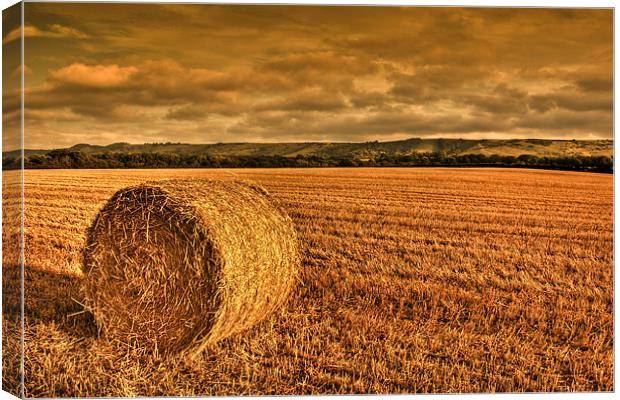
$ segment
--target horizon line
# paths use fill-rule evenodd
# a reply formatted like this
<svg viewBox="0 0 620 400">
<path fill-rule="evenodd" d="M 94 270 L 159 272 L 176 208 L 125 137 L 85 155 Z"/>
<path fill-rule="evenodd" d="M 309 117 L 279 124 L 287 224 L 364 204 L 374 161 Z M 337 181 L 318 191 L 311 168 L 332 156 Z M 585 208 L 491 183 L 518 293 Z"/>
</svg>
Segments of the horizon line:
<svg viewBox="0 0 620 400">
<path fill-rule="evenodd" d="M 435 137 L 428 138 L 420 137 L 411 137 L 406 139 L 390 140 L 340 141 L 317 140 L 315 141 L 284 141 L 262 142 L 240 141 L 220 142 L 203 142 L 199 143 L 183 142 L 143 142 L 139 143 L 125 142 L 113 142 L 106 144 L 95 144 L 84 142 L 80 142 L 64 147 L 38 148 L 24 148 L 24 150 L 56 150 L 69 149 L 76 146 L 82 145 L 91 146 L 106 147 L 118 144 L 122 144 L 134 146 L 149 145 L 187 145 L 204 146 L 224 144 L 254 144 L 258 145 L 297 144 L 352 144 L 375 143 L 388 143 L 401 142 L 413 140 L 424 140 L 477 141 L 507 141 L 522 140 L 527 141 L 531 140 L 540 141 L 581 141 L 585 142 L 606 141 L 613 141 L 613 138 L 585 138 L 581 139 L 575 138 L 568 139 L 548 138 L 517 137 L 511 138 L 498 138 L 494 139 L 488 138 L 481 138 L 477 139 L 467 138 Z M 3 153 L 21 150 L 21 147 L 8 150 L 3 149 Z"/>
</svg>

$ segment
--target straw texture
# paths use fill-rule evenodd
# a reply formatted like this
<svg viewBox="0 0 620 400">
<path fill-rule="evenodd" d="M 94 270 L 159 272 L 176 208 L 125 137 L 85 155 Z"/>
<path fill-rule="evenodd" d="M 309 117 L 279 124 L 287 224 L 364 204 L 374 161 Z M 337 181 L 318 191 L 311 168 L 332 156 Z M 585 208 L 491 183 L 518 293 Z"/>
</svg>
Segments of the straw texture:
<svg viewBox="0 0 620 400">
<path fill-rule="evenodd" d="M 112 341 L 144 347 L 163 353 L 185 351 L 195 354 L 217 341 L 255 325 L 286 300 L 295 279 L 298 261 L 296 235 L 291 220 L 261 187 L 247 182 L 191 179 L 151 182 L 123 189 L 117 192 L 100 211 L 88 231 L 84 263 L 84 297 L 103 334 Z"/>
</svg>

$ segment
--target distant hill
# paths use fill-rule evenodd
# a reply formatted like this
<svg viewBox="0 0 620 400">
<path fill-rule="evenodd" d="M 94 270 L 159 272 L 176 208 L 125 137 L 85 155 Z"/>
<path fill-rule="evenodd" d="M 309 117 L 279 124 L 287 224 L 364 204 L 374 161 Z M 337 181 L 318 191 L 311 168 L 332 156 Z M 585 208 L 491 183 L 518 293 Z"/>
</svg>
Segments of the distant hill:
<svg viewBox="0 0 620 400">
<path fill-rule="evenodd" d="M 160 153 L 201 154 L 213 156 L 271 156 L 294 157 L 299 155 L 337 158 L 341 157 L 372 158 L 380 154 L 404 155 L 425 152 L 442 153 L 455 156 L 469 154 L 498 155 L 508 155 L 512 156 L 529 155 L 553 157 L 570 156 L 613 156 L 613 140 L 552 140 L 530 139 L 491 140 L 442 139 L 429 139 L 413 138 L 404 140 L 383 142 L 341 143 L 308 142 L 302 143 L 228 143 L 206 144 L 158 143 L 139 144 L 117 143 L 104 146 L 85 144 L 77 144 L 64 150 L 85 153 Z M 46 154 L 52 150 L 33 150 L 25 149 L 25 155 Z M 19 151 L 3 152 L 3 158 L 19 156 Z"/>
</svg>

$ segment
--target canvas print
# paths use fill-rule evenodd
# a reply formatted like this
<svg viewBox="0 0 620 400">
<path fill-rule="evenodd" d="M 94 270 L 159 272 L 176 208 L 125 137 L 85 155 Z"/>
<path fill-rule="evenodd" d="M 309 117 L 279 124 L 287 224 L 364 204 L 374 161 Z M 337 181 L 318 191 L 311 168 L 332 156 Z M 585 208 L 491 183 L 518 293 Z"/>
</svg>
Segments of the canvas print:
<svg viewBox="0 0 620 400">
<path fill-rule="evenodd" d="M 613 392 L 613 324 L 613 8 L 491 8 L 462 7 L 23 2 L 3 10 L 3 142 L 2 389 L 21 398 L 89 397 L 547 392 Z"/>
</svg>

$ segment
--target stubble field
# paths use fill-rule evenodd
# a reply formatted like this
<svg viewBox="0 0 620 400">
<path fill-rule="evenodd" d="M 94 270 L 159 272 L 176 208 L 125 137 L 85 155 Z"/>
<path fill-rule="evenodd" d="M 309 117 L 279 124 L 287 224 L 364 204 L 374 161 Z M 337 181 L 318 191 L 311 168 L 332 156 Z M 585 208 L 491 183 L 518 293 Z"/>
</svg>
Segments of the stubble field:
<svg viewBox="0 0 620 400">
<path fill-rule="evenodd" d="M 27 397 L 84 396 L 381 393 L 535 391 L 613 391 L 613 175 L 506 169 L 409 169 L 143 170 L 80 170 L 26 171 L 25 236 L 25 393 Z M 195 362 L 115 348 L 99 337 L 92 318 L 78 302 L 85 230 L 106 200 L 119 188 L 142 181 L 172 177 L 207 177 L 254 179 L 280 201 L 294 222 L 300 240 L 302 260 L 299 282 L 284 308 L 253 329 L 218 343 Z M 14 285 L 18 285 L 19 268 L 4 261 L 3 387 L 14 391 L 18 388 L 16 343 L 19 306 Z"/>
</svg>

